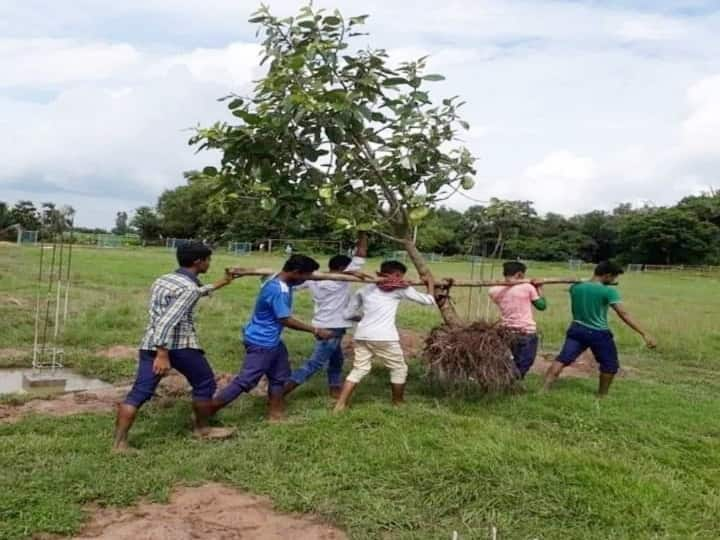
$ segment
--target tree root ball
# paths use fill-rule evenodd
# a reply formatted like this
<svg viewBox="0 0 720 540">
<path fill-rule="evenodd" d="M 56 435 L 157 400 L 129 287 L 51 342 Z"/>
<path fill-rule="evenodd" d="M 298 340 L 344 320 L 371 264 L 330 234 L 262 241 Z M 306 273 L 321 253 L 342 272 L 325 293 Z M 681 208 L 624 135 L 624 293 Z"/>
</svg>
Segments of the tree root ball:
<svg viewBox="0 0 720 540">
<path fill-rule="evenodd" d="M 471 388 L 487 393 L 496 393 L 511 392 L 516 386 L 518 382 L 517 372 L 512 358 L 511 348 L 514 338 L 513 333 L 495 323 L 477 321 L 466 325 L 456 326 L 439 326 L 432 330 L 426 340 L 422 357 L 427 366 L 430 379 L 449 391 Z"/>
</svg>

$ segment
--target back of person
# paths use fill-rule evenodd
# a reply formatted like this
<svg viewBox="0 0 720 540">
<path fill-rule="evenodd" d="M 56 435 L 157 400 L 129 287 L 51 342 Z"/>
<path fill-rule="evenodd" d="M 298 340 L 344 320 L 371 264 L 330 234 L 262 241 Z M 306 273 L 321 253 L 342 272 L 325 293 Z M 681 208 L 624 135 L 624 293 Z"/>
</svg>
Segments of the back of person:
<svg viewBox="0 0 720 540">
<path fill-rule="evenodd" d="M 574 322 L 595 330 L 608 330 L 608 309 L 610 305 L 618 303 L 621 301 L 619 292 L 611 286 L 595 281 L 573 284 L 570 289 L 572 312 Z"/>
<path fill-rule="evenodd" d="M 513 330 L 523 333 L 530 334 L 535 333 L 537 328 L 533 315 L 532 306 L 532 302 L 540 298 L 536 288 L 530 282 L 511 286 L 497 286 L 489 288 L 489 296 L 497 305 L 500 311 L 503 325 Z"/>
<path fill-rule="evenodd" d="M 283 327 L 279 319 L 291 316 L 292 308 L 292 288 L 279 279 L 273 278 L 262 284 L 260 293 L 257 298 L 250 322 L 244 327 L 244 342 L 262 347 L 271 348 L 278 345 Z"/>
<path fill-rule="evenodd" d="M 352 290 L 350 282 L 326 280 L 328 281 L 309 281 L 297 288 L 308 288 L 312 292 L 314 305 L 314 314 L 312 322 L 315 326 L 323 328 L 348 328 L 353 325 L 343 317 L 343 313 L 349 302 Z M 352 271 L 361 269 L 366 259 L 359 257 L 353 257 L 350 264 L 346 267 L 344 271 Z"/>
<path fill-rule="evenodd" d="M 362 317 L 356 329 L 354 336 L 356 340 L 381 341 L 399 341 L 399 336 L 396 326 L 396 317 L 399 304 L 401 300 L 409 300 L 420 304 L 429 305 L 434 304 L 434 299 L 431 295 L 421 293 L 412 287 L 402 288 L 389 291 L 383 291 L 375 284 L 362 287 L 357 293 L 361 299 Z"/>
</svg>

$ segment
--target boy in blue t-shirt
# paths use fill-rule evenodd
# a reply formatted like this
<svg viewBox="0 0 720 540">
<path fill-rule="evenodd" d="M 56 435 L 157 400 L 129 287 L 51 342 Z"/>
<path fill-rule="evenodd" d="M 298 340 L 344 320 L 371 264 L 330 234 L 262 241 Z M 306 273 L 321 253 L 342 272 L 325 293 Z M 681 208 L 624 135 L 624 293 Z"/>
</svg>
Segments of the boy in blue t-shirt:
<svg viewBox="0 0 720 540">
<path fill-rule="evenodd" d="M 250 321 L 244 328 L 244 343 L 246 354 L 242 369 L 229 384 L 218 393 L 209 406 L 211 414 L 231 403 L 243 392 L 248 392 L 257 385 L 263 375 L 267 376 L 269 383 L 269 419 L 278 420 L 283 417 L 285 405 L 283 396 L 285 383 L 289 380 L 291 372 L 287 349 L 281 339 L 282 332 L 285 327 L 314 334 L 318 339 L 329 339 L 333 335 L 327 330 L 314 327 L 301 322 L 292 317 L 292 302 L 293 288 L 303 283 L 319 266 L 315 260 L 309 257 L 297 254 L 290 257 L 284 265 L 282 271 L 262 284 Z"/>
</svg>

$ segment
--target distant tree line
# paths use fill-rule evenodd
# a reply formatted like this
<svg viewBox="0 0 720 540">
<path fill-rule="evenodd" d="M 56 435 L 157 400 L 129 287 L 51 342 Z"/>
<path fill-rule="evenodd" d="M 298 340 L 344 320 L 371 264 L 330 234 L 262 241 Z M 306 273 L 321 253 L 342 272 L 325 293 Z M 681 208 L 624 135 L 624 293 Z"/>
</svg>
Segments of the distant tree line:
<svg viewBox="0 0 720 540">
<path fill-rule="evenodd" d="M 553 213 L 539 216 L 531 201 L 513 201 L 493 199 L 487 204 L 473 206 L 462 212 L 446 208 L 434 209 L 417 229 L 417 244 L 421 251 L 452 255 L 469 254 L 548 261 L 584 260 L 590 262 L 613 258 L 626 263 L 657 264 L 720 264 L 720 193 L 711 193 L 687 197 L 674 206 L 632 208 L 631 204 L 622 204 L 610 212 L 594 211 L 569 217 Z M 217 243 L 240 241 L 258 243 L 269 238 L 318 238 L 351 241 L 350 233 L 338 234 L 320 208 L 312 215 L 297 219 L 280 218 L 274 214 L 278 209 L 265 209 L 259 200 L 251 197 L 231 199 L 217 197 L 216 188 L 202 175 L 186 173 L 187 184 L 163 192 L 155 207 L 145 206 L 136 209 L 132 218 L 124 211 L 117 212 L 113 234 L 137 233 L 148 244 L 159 243 L 165 238 L 198 238 Z M 55 204 L 45 203 L 38 209 L 29 201 L 19 201 L 13 207 L 0 201 L 0 230 L 16 224 L 28 230 L 36 230 L 53 219 Z M 376 252 L 390 251 L 397 247 L 378 238 L 374 245 Z M 85 232 L 105 233 L 103 229 L 81 229 Z"/>
</svg>

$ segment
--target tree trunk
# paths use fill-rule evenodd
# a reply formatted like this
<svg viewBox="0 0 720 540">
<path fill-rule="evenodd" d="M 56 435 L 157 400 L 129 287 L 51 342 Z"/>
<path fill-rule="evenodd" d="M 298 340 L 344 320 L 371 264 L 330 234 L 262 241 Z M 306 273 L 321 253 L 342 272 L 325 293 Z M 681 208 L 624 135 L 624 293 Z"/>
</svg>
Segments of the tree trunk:
<svg viewBox="0 0 720 540">
<path fill-rule="evenodd" d="M 404 239 L 403 244 L 410 259 L 413 263 L 421 279 L 432 278 L 432 274 L 423 256 L 418 250 L 412 239 Z M 446 300 L 442 306 L 438 306 L 442 317 L 445 323 L 449 326 L 458 326 L 462 325 L 462 321 L 451 302 Z"/>
</svg>

